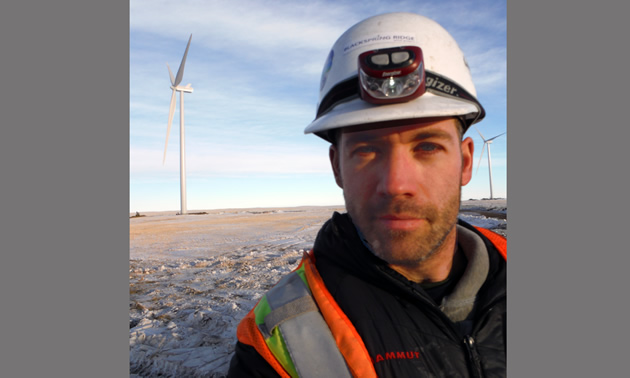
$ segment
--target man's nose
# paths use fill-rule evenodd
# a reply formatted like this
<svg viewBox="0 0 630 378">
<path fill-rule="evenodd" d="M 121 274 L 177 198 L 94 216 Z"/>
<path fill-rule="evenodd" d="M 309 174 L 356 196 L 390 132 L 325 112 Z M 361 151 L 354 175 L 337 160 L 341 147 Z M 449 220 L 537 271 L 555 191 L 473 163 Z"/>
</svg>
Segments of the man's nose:
<svg viewBox="0 0 630 378">
<path fill-rule="evenodd" d="M 377 191 L 380 195 L 393 197 L 398 196 L 416 196 L 418 188 L 417 185 L 418 166 L 412 153 L 402 148 L 392 149 L 383 160 L 381 168 L 382 170 Z"/>
</svg>

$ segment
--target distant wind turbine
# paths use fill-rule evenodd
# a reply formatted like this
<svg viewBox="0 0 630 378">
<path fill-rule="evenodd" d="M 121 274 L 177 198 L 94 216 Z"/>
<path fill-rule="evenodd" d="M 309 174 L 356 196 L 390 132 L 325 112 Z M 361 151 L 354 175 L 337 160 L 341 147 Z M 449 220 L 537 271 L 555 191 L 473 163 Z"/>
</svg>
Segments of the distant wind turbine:
<svg viewBox="0 0 630 378">
<path fill-rule="evenodd" d="M 478 172 L 479 166 L 484 153 L 484 150 L 487 144 L 488 150 L 488 165 L 489 171 L 490 191 L 490 199 L 493 199 L 493 192 L 492 175 L 491 160 L 490 145 L 494 139 L 498 138 L 498 137 L 503 135 L 506 134 L 505 132 L 489 139 L 485 139 L 485 138 L 481 133 L 475 126 L 475 128 L 478 132 L 481 137 L 484 141 L 484 145 L 483 146 L 478 164 L 477 171 L 475 172 Z"/>
<path fill-rule="evenodd" d="M 169 65 L 166 62 L 170 77 L 172 93 L 169 113 L 165 147 L 164 153 L 163 164 L 165 163 L 166 154 L 170 132 L 176 104 L 176 92 L 180 92 L 180 182 L 181 204 L 181 210 L 180 214 L 187 214 L 186 199 L 186 181 L 185 158 L 185 137 L 184 114 L 184 93 L 192 93 L 193 89 L 190 83 L 185 86 L 179 86 L 183 78 L 185 62 L 192 37 L 192 34 L 191 34 L 182 60 L 175 79 Z"/>
</svg>

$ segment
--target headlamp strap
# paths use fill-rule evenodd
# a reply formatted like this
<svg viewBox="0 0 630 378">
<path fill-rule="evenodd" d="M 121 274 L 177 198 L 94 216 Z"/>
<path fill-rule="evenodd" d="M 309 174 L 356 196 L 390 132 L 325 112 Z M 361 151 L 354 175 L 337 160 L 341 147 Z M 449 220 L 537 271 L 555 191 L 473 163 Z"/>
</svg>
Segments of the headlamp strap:
<svg viewBox="0 0 630 378">
<path fill-rule="evenodd" d="M 454 97 L 471 103 L 477 107 L 479 111 L 472 124 L 479 120 L 483 119 L 485 116 L 485 110 L 475 97 L 456 83 L 444 77 L 430 71 L 425 70 L 426 79 L 425 84 L 425 91 L 436 95 L 448 97 Z"/>
<path fill-rule="evenodd" d="M 469 102 L 476 106 L 480 110 L 470 125 L 485 117 L 485 110 L 476 98 L 456 83 L 444 77 L 425 69 L 425 81 L 426 85 L 425 90 L 439 96 L 452 97 Z M 318 118 L 339 103 L 347 101 L 359 96 L 359 81 L 358 76 L 354 76 L 341 82 L 331 89 L 327 95 L 322 100 L 318 108 L 316 118 Z"/>
<path fill-rule="evenodd" d="M 322 100 L 317 111 L 316 118 L 318 118 L 339 103 L 347 101 L 359 96 L 359 81 L 358 76 L 354 76 L 339 83 L 329 91 L 327 95 Z"/>
</svg>

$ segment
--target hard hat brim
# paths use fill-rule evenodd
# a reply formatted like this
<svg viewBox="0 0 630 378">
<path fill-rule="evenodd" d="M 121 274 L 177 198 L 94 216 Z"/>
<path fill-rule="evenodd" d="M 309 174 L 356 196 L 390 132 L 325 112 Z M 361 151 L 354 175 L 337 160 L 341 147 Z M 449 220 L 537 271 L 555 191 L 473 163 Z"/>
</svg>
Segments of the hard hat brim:
<svg viewBox="0 0 630 378">
<path fill-rule="evenodd" d="M 305 134 L 314 133 L 319 134 L 323 132 L 343 127 L 388 121 L 437 117 L 458 117 L 478 113 L 477 107 L 471 103 L 435 95 L 431 93 L 425 93 L 422 97 L 410 102 L 385 105 L 374 105 L 357 98 L 339 104 L 309 124 L 304 131 Z"/>
</svg>

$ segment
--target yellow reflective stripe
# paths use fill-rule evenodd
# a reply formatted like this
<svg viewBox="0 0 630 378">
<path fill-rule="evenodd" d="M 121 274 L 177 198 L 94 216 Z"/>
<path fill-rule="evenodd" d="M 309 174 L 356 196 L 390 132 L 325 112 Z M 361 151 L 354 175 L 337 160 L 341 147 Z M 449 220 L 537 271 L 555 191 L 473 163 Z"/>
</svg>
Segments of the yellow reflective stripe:
<svg viewBox="0 0 630 378">
<path fill-rule="evenodd" d="M 265 342 L 272 353 L 287 372 L 293 377 L 298 377 L 298 375 L 279 328 L 275 327 L 274 329 L 270 330 L 271 336 L 265 339 Z M 272 311 L 267 300 L 267 296 L 265 294 L 254 308 L 255 320 L 256 326 L 265 325 L 265 317 Z M 303 264 L 301 264 L 298 268 L 290 274 L 296 273 L 308 288 L 308 283 L 306 279 Z"/>
<path fill-rule="evenodd" d="M 267 345 L 274 355 L 278 361 L 291 376 L 295 378 L 299 377 L 296 370 L 292 360 L 289 354 L 283 338 L 278 326 L 271 331 L 272 336 L 264 341 L 268 344 Z"/>
<path fill-rule="evenodd" d="M 293 272 L 297 274 L 298 274 L 306 286 L 308 288 L 309 288 L 309 284 L 307 279 L 306 277 L 305 268 L 303 263 L 301 263 L 298 268 Z"/>
<path fill-rule="evenodd" d="M 257 325 L 264 324 L 264 322 L 265 316 L 271 312 L 271 309 L 267 301 L 267 299 L 266 295 L 264 295 L 254 309 L 255 319 L 255 321 Z"/>
<path fill-rule="evenodd" d="M 275 327 L 271 332 L 271 337 L 265 338 L 265 342 L 272 353 L 277 360 L 292 377 L 298 377 L 297 372 L 288 352 L 288 350 L 285 344 L 279 328 Z M 264 295 L 254 309 L 255 321 L 258 326 L 264 325 L 264 318 L 272 311 L 267 301 L 266 295 Z"/>
<path fill-rule="evenodd" d="M 309 287 L 309 278 L 305 266 L 309 256 L 305 253 L 305 257 L 299 267 L 287 276 L 283 277 L 276 286 L 263 296 L 253 311 L 257 328 L 265 343 L 266 347 L 279 365 L 292 377 L 299 377 L 298 371 L 306 377 L 334 376 L 351 378 L 351 374 L 343 355 L 339 349 L 334 336 L 319 310 Z M 295 360 L 291 357 L 292 352 Z"/>
</svg>

